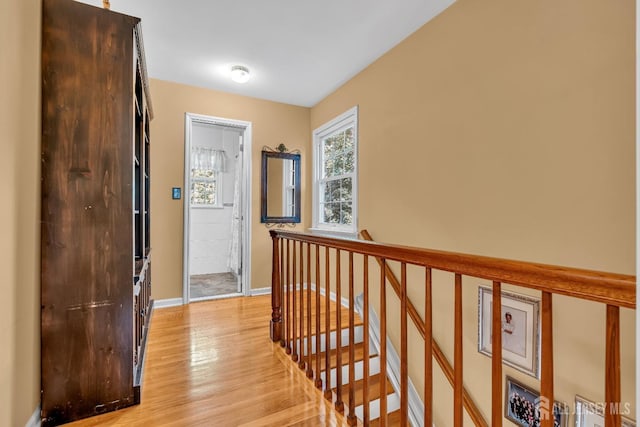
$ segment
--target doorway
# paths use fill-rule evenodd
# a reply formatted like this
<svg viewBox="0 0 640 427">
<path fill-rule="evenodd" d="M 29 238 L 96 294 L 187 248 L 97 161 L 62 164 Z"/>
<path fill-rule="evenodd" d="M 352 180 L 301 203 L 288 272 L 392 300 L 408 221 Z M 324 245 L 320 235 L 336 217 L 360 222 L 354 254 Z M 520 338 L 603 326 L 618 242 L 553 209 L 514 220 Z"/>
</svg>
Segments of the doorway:
<svg viewBox="0 0 640 427">
<path fill-rule="evenodd" d="M 183 265 L 183 303 L 244 295 L 248 295 L 250 272 L 250 210 L 251 156 L 244 153 L 251 153 L 251 123 L 223 118 L 186 113 L 185 118 L 184 244 Z"/>
</svg>

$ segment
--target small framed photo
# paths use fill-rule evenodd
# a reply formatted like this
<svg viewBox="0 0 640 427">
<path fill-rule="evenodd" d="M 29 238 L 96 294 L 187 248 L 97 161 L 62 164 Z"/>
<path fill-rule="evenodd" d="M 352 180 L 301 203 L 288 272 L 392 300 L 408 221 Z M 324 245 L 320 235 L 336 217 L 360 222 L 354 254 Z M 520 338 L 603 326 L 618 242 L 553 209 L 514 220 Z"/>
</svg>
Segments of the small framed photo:
<svg viewBox="0 0 640 427">
<path fill-rule="evenodd" d="M 605 403 L 596 403 L 580 396 L 576 395 L 575 402 L 575 415 L 576 427 L 605 427 L 604 415 Z M 632 420 L 622 415 L 621 423 L 622 427 L 636 427 L 636 423 Z M 622 405 L 618 409 L 622 414 L 630 409 Z"/>
<path fill-rule="evenodd" d="M 505 364 L 536 378 L 539 376 L 539 355 L 540 351 L 539 336 L 539 322 L 540 302 L 538 298 L 503 291 L 501 295 L 502 329 L 502 359 Z M 479 287 L 478 328 L 478 351 L 483 354 L 491 356 L 492 352 L 492 322 L 493 300 L 492 289 L 485 287 Z"/>
<path fill-rule="evenodd" d="M 545 410 L 548 413 L 549 408 L 548 401 L 541 399 L 539 393 L 517 382 L 508 376 L 506 380 L 505 397 L 505 417 L 519 426 L 528 427 L 539 427 L 541 424 L 541 418 L 545 417 Z M 555 401 L 553 407 L 554 427 L 567 427 L 569 414 L 569 406 L 561 402 Z"/>
</svg>

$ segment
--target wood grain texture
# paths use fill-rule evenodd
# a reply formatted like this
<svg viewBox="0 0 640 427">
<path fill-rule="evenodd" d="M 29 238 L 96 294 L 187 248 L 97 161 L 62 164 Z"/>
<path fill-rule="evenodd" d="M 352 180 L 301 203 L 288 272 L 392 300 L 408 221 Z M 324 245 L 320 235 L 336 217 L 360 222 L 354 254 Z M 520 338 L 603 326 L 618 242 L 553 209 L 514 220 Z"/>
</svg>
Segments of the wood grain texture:
<svg viewBox="0 0 640 427">
<path fill-rule="evenodd" d="M 340 412 L 344 412 L 344 404 L 342 394 L 342 368 L 343 364 L 341 351 L 337 353 L 336 385 L 335 389 L 336 391 L 335 408 Z M 341 262 L 340 251 L 338 250 L 335 257 L 336 261 L 335 273 L 336 283 L 336 289 L 335 294 L 338 299 L 342 295 L 341 290 Z M 336 304 L 336 331 L 342 331 L 342 324 L 341 320 L 342 304 Z M 336 348 L 342 348 L 342 333 L 336 333 Z"/>
<path fill-rule="evenodd" d="M 320 247 L 317 245 L 315 245 L 315 261 L 316 283 L 320 283 Z M 316 343 L 316 348 L 321 348 L 321 335 L 316 327 L 315 331 Z M 321 372 L 321 363 L 319 351 L 316 356 L 316 363 L 315 372 Z M 315 324 L 320 326 L 321 320 L 321 314 L 319 309 L 315 309 Z M 319 375 L 316 375 L 315 380 L 315 385 L 317 389 L 322 389 L 322 380 Z M 316 291 L 315 295 L 316 307 L 321 307 L 320 298 L 320 293 Z"/>
<path fill-rule="evenodd" d="M 286 244 L 286 256 L 284 264 L 286 274 L 285 287 L 285 332 L 286 336 L 285 341 L 286 341 L 285 348 L 287 354 L 291 354 L 292 348 L 291 309 L 291 297 L 292 281 L 290 271 L 291 273 L 291 256 L 290 252 L 291 242 L 290 240 L 285 240 Z"/>
<path fill-rule="evenodd" d="M 56 424 L 131 405 L 137 400 L 134 385 L 134 339 L 142 339 L 142 327 L 133 321 L 133 222 L 132 217 L 133 71 L 134 67 L 133 30 L 139 19 L 67 0 L 45 0 L 43 4 L 42 40 L 42 160 L 41 249 L 41 355 L 42 425 Z"/>
<path fill-rule="evenodd" d="M 281 303 L 282 299 L 281 294 L 282 289 L 280 277 L 280 259 L 279 240 L 273 231 L 269 231 L 272 239 L 272 288 L 271 293 L 272 315 L 270 323 L 270 337 L 272 341 L 277 342 L 281 341 L 282 329 L 282 311 Z"/>
<path fill-rule="evenodd" d="M 503 414 L 502 409 L 502 384 L 503 380 L 502 371 L 502 319 L 501 296 L 501 283 L 493 281 L 493 290 L 492 331 L 492 373 L 491 377 L 492 395 L 492 405 L 491 414 L 492 426 L 498 427 L 502 425 Z"/>
<path fill-rule="evenodd" d="M 401 338 L 400 353 L 401 362 L 400 369 L 400 388 L 401 410 L 401 425 L 408 425 L 408 412 L 409 408 L 408 395 L 408 384 L 409 380 L 408 373 L 408 326 L 407 319 L 408 315 L 407 310 L 408 301 L 407 292 L 407 272 L 406 263 L 401 263 L 401 294 L 400 298 L 401 302 L 400 319 Z"/>
<path fill-rule="evenodd" d="M 552 294 L 548 292 L 543 292 L 541 300 L 541 373 L 540 387 L 541 405 L 547 405 L 546 417 L 541 409 L 541 427 L 554 427 L 553 409 L 554 395 L 554 368 L 553 345 L 553 315 Z"/>
<path fill-rule="evenodd" d="M 462 327 L 463 323 L 462 306 L 462 278 L 460 274 L 455 274 L 454 296 L 454 365 L 454 427 L 462 427 L 463 417 L 463 343 L 462 336 L 463 338 Z"/>
<path fill-rule="evenodd" d="M 325 295 L 330 295 L 331 290 L 330 285 L 330 252 L 328 247 L 325 247 Z M 326 297 L 325 322 L 325 343 L 330 343 L 331 319 L 331 315 L 330 299 Z M 324 393 L 325 399 L 331 400 L 332 396 L 330 375 L 327 375 L 325 379 Z M 330 368 L 329 359 L 325 359 L 325 371 L 329 372 Z"/>
<path fill-rule="evenodd" d="M 338 249 L 415 265 L 427 266 L 436 269 L 525 287 L 618 306 L 635 309 L 636 301 L 635 276 L 626 275 L 535 263 L 458 253 L 379 243 L 359 240 L 339 239 L 316 235 L 277 230 L 279 236 L 296 240 L 301 240 L 332 247 Z"/>
<path fill-rule="evenodd" d="M 307 369 L 306 373 L 308 378 L 313 379 L 313 367 L 312 340 L 310 337 L 312 337 L 314 333 L 312 327 L 313 310 L 312 309 L 312 295 L 308 287 L 307 298 L 307 337 L 309 337 L 307 340 Z M 311 244 L 307 244 L 307 283 L 310 284 L 311 282 Z"/>
<path fill-rule="evenodd" d="M 608 305 L 606 313 L 606 342 L 605 365 L 605 400 L 606 404 L 605 413 L 605 427 L 619 427 L 621 424 L 621 417 L 619 409 L 621 408 L 620 347 L 620 316 L 618 307 Z"/>
<path fill-rule="evenodd" d="M 423 335 L 425 360 L 424 361 L 424 426 L 431 426 L 433 423 L 433 363 L 433 344 L 432 346 L 433 339 L 425 339 L 425 337 L 433 337 L 432 306 L 432 273 L 430 268 L 425 268 L 425 303 L 424 333 Z M 408 306 L 413 305 L 408 300 Z"/>
<path fill-rule="evenodd" d="M 380 374 L 382 378 L 387 378 L 387 372 L 387 311 L 386 282 L 386 260 L 383 258 L 381 262 L 380 273 L 380 298 L 379 302 L 380 310 Z M 380 412 L 379 425 L 383 427 L 387 425 L 387 399 L 380 399 Z M 380 394 L 383 396 L 386 395 L 386 382 L 381 382 L 381 390 Z"/>
<path fill-rule="evenodd" d="M 334 410 L 330 404 L 282 350 L 268 338 L 266 326 L 270 318 L 270 297 L 265 295 L 201 302 L 179 307 L 155 310 L 149 334 L 149 344 L 144 376 L 144 397 L 140 405 L 70 424 L 72 427 L 95 426 L 138 427 L 157 426 L 289 426 L 300 425 L 347 426 L 344 418 Z"/>
<path fill-rule="evenodd" d="M 349 336 L 354 338 L 355 324 L 355 307 L 354 284 L 354 260 L 353 253 L 349 253 L 349 292 Z M 356 404 L 355 399 L 355 392 L 354 387 L 348 387 L 348 403 L 349 413 L 346 420 L 351 427 L 357 424 L 357 419 L 355 415 L 355 408 Z M 355 354 L 355 347 L 354 340 L 350 339 L 349 342 L 349 384 L 355 384 L 355 364 L 354 360 Z"/>
<path fill-rule="evenodd" d="M 368 257 L 366 254 L 363 258 L 363 318 L 364 334 L 363 339 L 365 360 L 368 360 L 370 344 L 369 329 L 369 266 Z M 370 419 L 369 388 L 370 367 L 368 363 L 365 363 L 363 367 L 363 391 L 364 395 L 363 404 L 363 422 L 367 425 Z"/>
<path fill-rule="evenodd" d="M 293 361 L 296 362 L 298 361 L 298 347 L 297 324 L 297 288 L 299 283 L 301 283 L 297 281 L 297 272 L 296 253 L 297 255 L 296 246 L 296 241 L 292 241 L 292 280 L 291 284 L 292 300 L 292 311 L 291 315 L 292 333 L 292 342 L 291 346 L 292 350 L 291 355 Z"/>
</svg>

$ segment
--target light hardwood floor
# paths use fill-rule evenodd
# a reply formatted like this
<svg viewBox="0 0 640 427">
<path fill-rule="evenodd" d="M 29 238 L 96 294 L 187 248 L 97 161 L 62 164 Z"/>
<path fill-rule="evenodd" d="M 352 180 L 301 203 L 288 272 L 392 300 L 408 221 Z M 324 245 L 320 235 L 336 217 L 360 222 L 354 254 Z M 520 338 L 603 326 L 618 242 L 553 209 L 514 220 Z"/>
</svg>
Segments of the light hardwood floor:
<svg viewBox="0 0 640 427">
<path fill-rule="evenodd" d="M 278 345 L 269 340 L 270 296 L 257 296 L 199 302 L 184 306 L 155 310 L 150 326 L 141 405 L 67 424 L 74 427 L 87 426 L 347 426 L 344 418 L 334 411 L 318 391 Z"/>
</svg>

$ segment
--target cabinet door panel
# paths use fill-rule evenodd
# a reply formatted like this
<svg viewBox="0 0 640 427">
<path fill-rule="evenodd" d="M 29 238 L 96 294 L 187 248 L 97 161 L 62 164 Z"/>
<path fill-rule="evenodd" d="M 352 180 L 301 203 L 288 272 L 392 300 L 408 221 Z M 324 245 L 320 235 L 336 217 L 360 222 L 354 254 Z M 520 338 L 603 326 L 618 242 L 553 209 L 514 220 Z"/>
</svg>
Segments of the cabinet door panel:
<svg viewBox="0 0 640 427">
<path fill-rule="evenodd" d="M 65 422 L 133 404 L 133 370 L 132 277 L 133 273 L 132 210 L 133 29 L 138 19 L 67 0 L 44 0 L 43 5 L 42 68 L 42 346 L 42 414 L 44 426 Z"/>
</svg>

